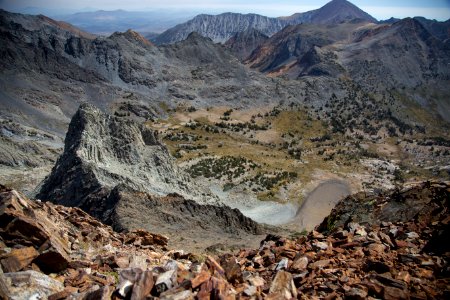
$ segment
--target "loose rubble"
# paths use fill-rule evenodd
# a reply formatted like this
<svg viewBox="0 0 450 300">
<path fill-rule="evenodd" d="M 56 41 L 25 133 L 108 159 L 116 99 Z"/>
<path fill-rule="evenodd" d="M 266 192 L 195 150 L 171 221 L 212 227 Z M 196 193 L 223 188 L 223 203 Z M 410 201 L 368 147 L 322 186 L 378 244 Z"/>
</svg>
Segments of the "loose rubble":
<svg viewBox="0 0 450 300">
<path fill-rule="evenodd" d="M 448 299 L 450 295 L 449 257 L 450 253 L 442 244 L 449 243 L 443 238 L 442 232 L 450 222 L 448 201 L 426 219 L 415 218 L 402 222 L 383 221 L 379 224 L 366 225 L 350 222 L 329 232 L 313 231 L 306 236 L 290 239 L 279 236 L 269 235 L 262 241 L 259 249 L 245 249 L 215 257 L 167 249 L 167 238 L 140 230 L 124 233 L 117 233 L 77 208 L 71 208 L 27 199 L 16 191 L 0 186 L 0 271 L 0 296 L 15 299 L 103 299 L 337 299 Z M 441 184 L 442 192 L 450 191 L 449 184 Z"/>
</svg>

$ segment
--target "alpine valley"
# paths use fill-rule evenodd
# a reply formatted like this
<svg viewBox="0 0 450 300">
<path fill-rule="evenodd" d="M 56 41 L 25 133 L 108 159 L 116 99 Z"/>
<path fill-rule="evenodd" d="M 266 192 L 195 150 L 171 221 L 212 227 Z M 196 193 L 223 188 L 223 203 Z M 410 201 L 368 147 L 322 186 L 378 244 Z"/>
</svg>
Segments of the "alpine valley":
<svg viewBox="0 0 450 300">
<path fill-rule="evenodd" d="M 57 20 L 41 15 L 19 14 L 0 9 L 0 299 L 448 299 L 450 295 L 449 199 L 450 192 L 450 20 L 441 22 L 420 17 L 379 21 L 347 0 L 334 0 L 315 10 L 276 18 L 253 14 L 227 13 L 216 15 L 202 14 L 168 29 L 184 17 L 121 11 L 101 11 L 62 16 Z M 113 28 L 134 28 L 110 33 Z"/>
</svg>

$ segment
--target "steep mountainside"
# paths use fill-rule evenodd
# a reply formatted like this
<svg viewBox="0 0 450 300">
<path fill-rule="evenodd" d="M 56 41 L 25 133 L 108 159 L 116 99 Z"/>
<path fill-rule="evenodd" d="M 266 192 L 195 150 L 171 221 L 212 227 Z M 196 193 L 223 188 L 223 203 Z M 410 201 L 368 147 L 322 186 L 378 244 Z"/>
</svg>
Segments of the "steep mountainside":
<svg viewBox="0 0 450 300">
<path fill-rule="evenodd" d="M 36 142 L 45 142 L 47 146 L 61 146 L 61 139 L 64 135 L 69 121 L 81 102 L 93 102 L 103 110 L 126 114 L 141 120 L 151 119 L 157 114 L 164 115 L 167 109 L 178 106 L 178 102 L 189 101 L 197 105 L 209 105 L 221 102 L 262 103 L 280 97 L 271 81 L 258 73 L 250 71 L 239 63 L 237 59 L 209 40 L 193 38 L 173 48 L 158 48 L 135 32 L 116 33 L 108 37 L 94 37 L 64 23 L 57 22 L 41 16 L 28 16 L 0 11 L 0 18 L 0 88 L 0 102 L 3 136 L 14 143 L 25 141 Z M 20 132 L 28 132 L 24 128 L 36 128 L 36 134 L 25 136 Z M 20 164 L 20 158 L 10 158 L 8 164 Z M 191 60 L 195 56 L 195 65 Z"/>
<path fill-rule="evenodd" d="M 450 76 L 448 65 L 450 61 L 450 57 L 447 44 L 434 36 L 416 19 L 407 18 L 389 25 L 379 25 L 364 23 L 359 23 L 354 21 L 333 26 L 301 25 L 286 28 L 272 37 L 254 51 L 246 62 L 249 66 L 273 75 L 286 75 L 292 78 L 308 76 L 328 76 L 334 78 L 341 76 L 346 76 L 363 87 L 367 92 L 385 94 L 384 98 L 394 97 L 385 93 L 387 89 L 399 90 L 399 94 L 408 95 L 416 102 L 430 110 L 440 114 L 443 119 L 449 120 L 450 103 L 445 95 L 449 93 L 447 81 Z"/>
<path fill-rule="evenodd" d="M 422 106 L 439 113 L 443 119 L 449 121 L 450 102 L 446 96 L 449 92 L 448 80 L 450 76 L 450 70 L 448 66 L 450 62 L 450 53 L 448 45 L 435 37 L 423 27 L 421 23 L 414 19 L 408 18 L 388 26 L 384 26 L 363 32 L 353 42 L 338 48 L 336 53 L 338 57 L 337 61 L 343 66 L 354 80 L 372 92 L 376 91 L 381 92 L 387 89 L 400 89 L 402 94 L 406 94 Z"/>
<path fill-rule="evenodd" d="M 415 20 L 421 23 L 424 28 L 438 39 L 445 40 L 450 38 L 450 19 L 444 22 L 439 22 L 435 20 L 430 20 L 423 17 L 414 17 Z"/>
<path fill-rule="evenodd" d="M 40 187 L 37 198 L 65 205 L 78 207 L 119 230 L 143 228 L 171 235 L 181 228 L 194 232 L 185 240 L 191 242 L 198 234 L 213 235 L 218 232 L 233 234 L 255 234 L 261 230 L 257 224 L 245 217 L 238 211 L 225 206 L 201 205 L 206 203 L 220 205 L 210 192 L 197 187 L 185 173 L 176 167 L 166 148 L 159 142 L 155 132 L 132 121 L 119 117 L 109 116 L 89 104 L 83 104 L 72 119 L 66 137 L 64 153 L 60 157 L 52 171 Z M 209 221 L 207 228 L 196 228 L 198 223 L 205 220 Z"/>
<path fill-rule="evenodd" d="M 324 25 L 302 24 L 294 26 L 289 26 L 284 29 L 273 36 L 255 50 L 245 62 L 246 64 L 263 72 L 276 72 L 280 67 L 287 71 L 300 61 L 302 57 L 315 47 L 323 47 L 352 37 L 352 32 L 356 31 L 357 28 L 366 26 L 366 23 L 357 23 L 352 22 L 336 25 Z"/>
<path fill-rule="evenodd" d="M 344 21 L 349 21 L 354 19 L 358 19 L 364 21 L 375 23 L 377 22 L 377 20 L 348 1 L 344 0 L 333 0 L 328 3 L 322 7 L 316 10 L 303 13 L 298 13 L 291 16 L 283 18 L 283 19 L 295 24 L 305 23 L 322 24 L 338 24 Z"/>
<path fill-rule="evenodd" d="M 253 51 L 255 49 L 265 42 L 268 38 L 268 36 L 253 28 L 237 33 L 228 40 L 224 45 L 241 61 L 245 60 Z"/>
<path fill-rule="evenodd" d="M 268 36 L 272 35 L 282 29 L 286 24 L 286 22 L 275 18 L 271 18 L 255 14 L 224 13 L 219 15 L 200 15 L 185 23 L 176 26 L 164 32 L 153 40 L 158 44 L 168 44 L 183 40 L 192 32 L 196 32 L 203 36 L 211 38 L 215 42 L 219 42 L 224 43 L 235 34 L 249 29 L 253 28 Z"/>
</svg>

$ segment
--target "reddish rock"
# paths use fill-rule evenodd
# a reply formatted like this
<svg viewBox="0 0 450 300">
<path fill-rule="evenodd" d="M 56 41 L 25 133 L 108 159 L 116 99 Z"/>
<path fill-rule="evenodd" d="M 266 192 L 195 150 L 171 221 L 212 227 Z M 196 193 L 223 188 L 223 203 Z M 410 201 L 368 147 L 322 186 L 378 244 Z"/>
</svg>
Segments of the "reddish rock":
<svg viewBox="0 0 450 300">
<path fill-rule="evenodd" d="M 291 271 L 296 272 L 301 272 L 307 268 L 309 260 L 308 259 L 306 256 L 301 256 L 303 257 L 300 257 L 293 262 L 290 268 Z"/>
<path fill-rule="evenodd" d="M 1 265 L 3 270 L 8 273 L 12 272 L 16 272 L 21 270 L 25 267 L 29 265 L 39 254 L 34 247 L 24 247 L 26 248 L 14 249 L 9 253 L 0 257 L 1 259 Z"/>
<path fill-rule="evenodd" d="M 309 264 L 309 268 L 314 269 L 324 268 L 329 266 L 332 261 L 333 260 L 327 259 L 323 260 L 320 260 Z"/>
<path fill-rule="evenodd" d="M 167 246 L 168 240 L 168 238 L 162 235 L 150 233 L 147 231 L 141 229 L 137 229 L 137 230 L 130 231 L 127 235 L 125 241 L 126 244 L 136 243 L 142 246 L 157 245 L 163 246 Z"/>
<path fill-rule="evenodd" d="M 345 292 L 345 299 L 354 300 L 363 300 L 367 298 L 368 294 L 367 288 L 363 287 L 354 287 L 349 290 Z"/>
<path fill-rule="evenodd" d="M 194 279 L 193 278 L 191 282 L 192 284 L 192 288 L 196 288 L 205 282 L 209 281 L 211 274 L 207 271 L 201 271 Z"/>
<path fill-rule="evenodd" d="M 241 268 L 237 261 L 235 257 L 231 255 L 223 255 L 220 260 L 220 264 L 224 270 L 225 274 L 226 277 L 229 282 L 233 284 L 241 283 L 243 282 L 243 278 Z"/>
<path fill-rule="evenodd" d="M 206 262 L 205 262 L 210 269 L 212 273 L 216 272 L 221 275 L 223 276 L 225 275 L 225 271 L 224 270 L 216 260 L 210 256 L 207 256 Z"/>
</svg>

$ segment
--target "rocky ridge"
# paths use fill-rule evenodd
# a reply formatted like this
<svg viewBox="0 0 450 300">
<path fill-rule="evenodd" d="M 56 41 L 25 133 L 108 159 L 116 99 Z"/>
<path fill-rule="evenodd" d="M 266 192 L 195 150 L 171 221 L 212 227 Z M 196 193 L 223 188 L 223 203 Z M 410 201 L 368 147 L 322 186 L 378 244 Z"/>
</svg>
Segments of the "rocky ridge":
<svg viewBox="0 0 450 300">
<path fill-rule="evenodd" d="M 351 3 L 345 0 L 333 0 L 319 9 L 302 13 L 297 13 L 288 17 L 271 18 L 254 14 L 250 14 L 226 13 L 218 15 L 199 15 L 192 19 L 167 30 L 152 40 L 159 44 L 170 44 L 185 39 L 192 32 L 196 32 L 203 36 L 210 38 L 217 43 L 224 43 L 236 34 L 250 30 L 257 30 L 265 35 L 270 36 L 278 32 L 288 25 L 309 24 L 318 24 L 335 25 L 347 21 L 356 20 L 377 23 L 377 20 Z"/>
<path fill-rule="evenodd" d="M 167 237 L 136 229 L 128 233 L 117 233 L 77 208 L 72 208 L 29 200 L 16 191 L 0 187 L 0 221 L 6 225 L 0 227 L 1 246 L 0 255 L 0 295 L 16 300 L 25 295 L 36 295 L 50 299 L 90 299 L 94 298 L 111 299 L 143 299 L 148 296 L 157 299 L 208 299 L 212 298 L 231 299 L 285 299 L 338 298 L 359 299 L 372 298 L 395 299 L 444 299 L 449 296 L 448 249 L 440 251 L 434 246 L 444 243 L 445 235 L 439 235 L 440 227 L 449 223 L 448 215 L 439 212 L 448 210 L 448 202 L 437 201 L 440 210 L 434 209 L 425 220 L 416 218 L 366 225 L 349 222 L 327 234 L 314 231 L 305 236 L 290 239 L 269 235 L 262 241 L 259 249 L 243 249 L 233 253 L 224 253 L 214 256 L 200 255 L 167 249 Z M 411 193 L 410 197 L 419 198 L 431 188 L 435 194 L 444 196 L 450 189 L 449 183 L 429 183 L 415 187 L 418 194 Z"/>
<path fill-rule="evenodd" d="M 219 15 L 199 15 L 187 22 L 176 26 L 164 32 L 154 39 L 155 43 L 160 44 L 171 44 L 185 39 L 190 33 L 195 32 L 203 36 L 210 38 L 215 42 L 219 42 L 224 43 L 235 34 L 246 30 L 255 29 L 264 34 L 269 36 L 277 32 L 286 26 L 286 22 L 276 18 L 271 18 L 255 14 L 224 13 Z"/>
<path fill-rule="evenodd" d="M 89 201 L 83 198 L 87 196 L 92 197 L 94 192 L 104 189 L 112 190 L 119 184 L 157 196 L 163 196 L 173 193 L 201 202 L 207 202 L 207 191 L 198 190 L 193 186 L 189 177 L 176 167 L 165 146 L 158 140 L 157 133 L 134 121 L 108 115 L 91 105 L 86 103 L 81 105 L 79 109 L 72 119 L 66 136 L 64 152 L 58 160 L 51 174 L 43 183 L 37 196 L 41 199 L 50 199 L 63 205 L 84 207 Z"/>
<path fill-rule="evenodd" d="M 82 105 L 72 119 L 66 136 L 64 152 L 57 161 L 51 173 L 38 188 L 36 198 L 68 206 L 79 207 L 117 230 L 129 230 L 135 228 L 145 228 L 154 232 L 174 235 L 181 230 L 192 233 L 185 238 L 183 244 L 189 244 L 202 234 L 205 240 L 214 241 L 214 235 L 219 233 L 230 238 L 258 234 L 262 233 L 262 228 L 250 219 L 244 216 L 238 211 L 225 206 L 205 188 L 198 187 L 187 174 L 176 166 L 166 147 L 160 142 L 155 131 L 126 118 L 108 115 L 87 103 Z M 206 225 L 201 225 L 205 220 L 212 220 Z M 215 244 L 221 241 L 217 238 Z"/>
</svg>

